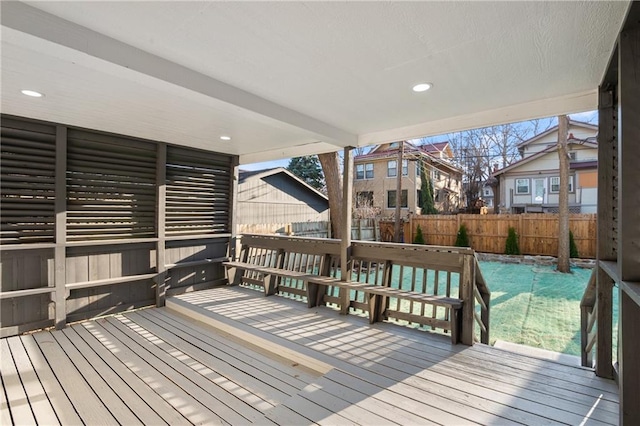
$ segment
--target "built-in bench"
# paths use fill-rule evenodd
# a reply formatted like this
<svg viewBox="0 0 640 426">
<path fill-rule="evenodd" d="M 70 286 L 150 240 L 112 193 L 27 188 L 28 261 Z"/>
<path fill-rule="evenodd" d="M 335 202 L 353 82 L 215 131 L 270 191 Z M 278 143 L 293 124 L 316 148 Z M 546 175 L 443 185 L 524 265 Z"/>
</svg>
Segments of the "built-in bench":
<svg viewBox="0 0 640 426">
<path fill-rule="evenodd" d="M 350 308 L 362 309 L 368 312 L 370 324 L 390 317 L 442 329 L 450 333 L 453 344 L 460 342 L 460 336 L 463 301 L 459 298 L 449 297 L 452 271 L 448 271 L 446 295 L 427 294 L 426 275 L 428 270 L 424 269 L 424 284 L 421 289 L 416 286 L 415 277 L 410 289 L 392 288 L 390 282 L 392 264 L 387 261 L 371 261 L 372 252 L 370 243 L 363 244 L 362 257 L 353 261 L 350 275 L 354 281 L 348 282 L 335 276 L 338 266 L 336 262 L 340 246 L 333 240 L 297 239 L 269 236 L 246 235 L 242 237 L 239 261 L 226 261 L 221 263 L 227 268 L 230 284 L 250 284 L 262 287 L 266 296 L 282 292 L 306 297 L 308 306 L 312 307 L 329 302 L 336 303 L 343 314 L 347 314 Z M 406 252 L 400 254 L 408 264 L 416 263 L 415 253 Z M 452 269 L 442 256 L 435 256 L 444 270 Z M 380 246 L 382 258 L 389 257 L 390 245 Z M 292 280 L 302 284 L 300 288 L 282 285 L 286 280 Z M 407 301 L 410 307 L 407 312 L 401 312 L 400 301 Z M 378 270 L 385 270 L 379 277 L 385 276 L 386 280 L 378 280 Z M 396 301 L 395 309 L 388 304 L 391 299 Z M 420 307 L 418 314 L 414 312 L 414 303 Z M 431 318 L 424 307 L 431 306 Z M 445 312 L 437 314 L 437 307 L 443 308 Z M 438 291 L 438 276 L 433 290 Z M 363 278 L 362 270 L 366 270 L 367 277 Z M 370 282 L 369 276 L 374 277 L 376 282 Z M 339 295 L 335 295 L 334 289 L 338 289 Z M 359 299 L 356 294 L 363 294 Z"/>
</svg>

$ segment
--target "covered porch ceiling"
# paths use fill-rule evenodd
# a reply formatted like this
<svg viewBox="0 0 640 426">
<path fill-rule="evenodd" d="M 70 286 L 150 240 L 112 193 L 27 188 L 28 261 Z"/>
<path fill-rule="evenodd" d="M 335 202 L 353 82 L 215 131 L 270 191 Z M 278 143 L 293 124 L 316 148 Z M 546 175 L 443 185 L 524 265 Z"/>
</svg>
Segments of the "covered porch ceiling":
<svg viewBox="0 0 640 426">
<path fill-rule="evenodd" d="M 630 2 L 578 2 L 2 2 L 1 109 L 5 113 L 238 155 L 242 164 L 338 150 L 342 147 L 366 145 L 597 108 L 597 91 Z M 432 89 L 423 93 L 412 92 L 413 85 L 424 82 L 434 83 Z M 29 98 L 20 93 L 24 88 L 43 92 L 43 98 Z M 219 136 L 231 136 L 231 141 L 222 141 Z"/>
</svg>

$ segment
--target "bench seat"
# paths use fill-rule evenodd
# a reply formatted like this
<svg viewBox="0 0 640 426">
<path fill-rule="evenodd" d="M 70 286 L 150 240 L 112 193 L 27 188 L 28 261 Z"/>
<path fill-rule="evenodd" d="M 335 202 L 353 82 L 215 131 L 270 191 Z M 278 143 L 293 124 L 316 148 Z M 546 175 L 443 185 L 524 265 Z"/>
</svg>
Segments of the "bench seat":
<svg viewBox="0 0 640 426">
<path fill-rule="evenodd" d="M 341 289 L 340 303 L 341 313 L 346 314 L 350 306 L 349 297 L 349 291 L 354 290 L 363 292 L 368 305 L 369 317 L 369 322 L 373 323 L 381 320 L 387 314 L 383 310 L 386 298 L 394 298 L 449 308 L 451 312 L 450 320 L 451 324 L 451 337 L 454 344 L 458 343 L 462 300 L 449 297 L 431 295 L 410 291 L 357 282 L 348 282 L 332 277 L 313 275 L 302 272 L 262 266 L 249 263 L 233 261 L 227 261 L 221 263 L 230 270 L 241 270 L 257 272 L 263 276 L 262 280 L 252 280 L 263 285 L 266 296 L 274 294 L 277 290 L 276 280 L 270 277 L 283 277 L 300 280 L 305 283 L 307 301 L 310 308 L 318 305 L 322 294 L 319 290 L 319 286 L 333 286 Z M 233 283 L 238 283 L 240 279 L 238 274 L 234 271 Z M 253 281 L 244 276 L 243 280 Z"/>
</svg>

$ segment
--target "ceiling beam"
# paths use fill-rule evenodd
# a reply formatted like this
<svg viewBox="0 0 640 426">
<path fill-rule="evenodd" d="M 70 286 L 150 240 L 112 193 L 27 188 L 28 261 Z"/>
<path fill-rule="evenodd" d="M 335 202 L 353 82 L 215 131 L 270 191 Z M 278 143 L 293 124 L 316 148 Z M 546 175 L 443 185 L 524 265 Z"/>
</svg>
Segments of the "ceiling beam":
<svg viewBox="0 0 640 426">
<path fill-rule="evenodd" d="M 189 90 L 200 93 L 238 107 L 310 132 L 325 142 L 340 147 L 356 145 L 357 139 L 356 135 L 314 118 L 270 101 L 178 64 L 162 58 L 89 29 L 20 2 L 2 2 L 1 22 L 3 26 L 55 43 L 91 56 Z"/>
<path fill-rule="evenodd" d="M 541 100 L 449 118 L 398 128 L 359 135 L 358 146 L 364 146 L 437 135 L 491 126 L 559 115 L 595 110 L 598 104 L 597 89 L 585 92 Z"/>
</svg>

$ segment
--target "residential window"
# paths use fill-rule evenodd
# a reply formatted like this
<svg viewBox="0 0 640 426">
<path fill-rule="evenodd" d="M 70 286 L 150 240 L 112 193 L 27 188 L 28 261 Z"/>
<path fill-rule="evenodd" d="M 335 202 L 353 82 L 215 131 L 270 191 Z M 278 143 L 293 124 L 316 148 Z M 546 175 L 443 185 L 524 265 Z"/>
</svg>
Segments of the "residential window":
<svg viewBox="0 0 640 426">
<path fill-rule="evenodd" d="M 356 207 L 369 207 L 373 206 L 373 192 L 371 191 L 364 191 L 360 192 L 357 192 L 356 197 Z"/>
<path fill-rule="evenodd" d="M 387 162 L 387 176 L 390 177 L 396 177 L 397 175 L 397 161 L 393 160 L 391 160 Z"/>
<path fill-rule="evenodd" d="M 577 158 L 577 153 L 574 151 L 570 152 L 569 153 L 569 159 L 573 161 L 575 161 Z"/>
<path fill-rule="evenodd" d="M 373 179 L 374 177 L 374 167 L 373 163 L 369 163 L 365 164 L 365 178 L 368 179 Z"/>
<path fill-rule="evenodd" d="M 491 194 L 489 189 L 485 189 L 484 191 L 484 195 L 486 196 L 490 196 Z"/>
<path fill-rule="evenodd" d="M 529 194 L 530 190 L 530 182 L 528 178 L 524 179 L 516 179 L 516 194 Z"/>
<path fill-rule="evenodd" d="M 387 192 L 387 207 L 390 208 L 395 208 L 396 206 L 396 190 L 390 190 L 388 191 Z M 401 208 L 407 208 L 408 206 L 408 195 L 407 190 L 402 190 L 401 193 Z"/>
<path fill-rule="evenodd" d="M 387 163 L 387 176 L 390 177 L 397 177 L 397 161 L 395 160 L 389 160 Z M 408 160 L 403 160 L 402 163 L 402 175 L 404 176 L 408 176 Z"/>
<path fill-rule="evenodd" d="M 367 163 L 365 164 L 357 164 L 356 167 L 356 180 L 371 179 L 373 178 L 373 163 Z"/>
<path fill-rule="evenodd" d="M 560 187 L 560 177 L 556 176 L 550 178 L 550 192 L 553 193 L 559 193 Z M 569 176 L 569 192 L 573 192 L 574 190 L 574 176 Z"/>
</svg>

